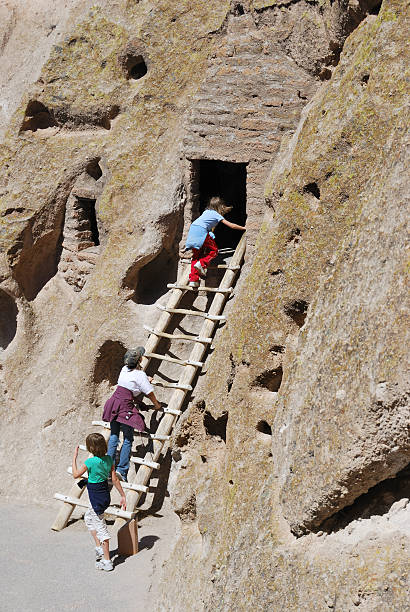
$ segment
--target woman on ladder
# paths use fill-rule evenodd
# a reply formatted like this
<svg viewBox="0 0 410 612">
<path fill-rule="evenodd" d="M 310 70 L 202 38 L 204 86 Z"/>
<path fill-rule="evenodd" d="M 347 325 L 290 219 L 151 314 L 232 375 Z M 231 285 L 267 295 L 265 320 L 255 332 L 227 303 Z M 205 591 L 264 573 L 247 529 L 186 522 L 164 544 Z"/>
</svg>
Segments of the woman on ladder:
<svg viewBox="0 0 410 612">
<path fill-rule="evenodd" d="M 115 461 L 120 431 L 122 431 L 124 440 L 120 453 L 119 463 L 116 467 L 116 472 L 120 480 L 127 481 L 131 452 L 135 429 L 142 432 L 145 428 L 145 423 L 135 404 L 135 398 L 142 393 L 148 397 L 156 410 L 161 410 L 161 405 L 155 396 L 149 377 L 140 369 L 140 362 L 146 350 L 142 347 L 126 351 L 124 358 L 124 365 L 119 376 L 116 390 L 105 404 L 102 419 L 110 423 L 111 434 L 108 443 L 107 453 Z"/>
</svg>

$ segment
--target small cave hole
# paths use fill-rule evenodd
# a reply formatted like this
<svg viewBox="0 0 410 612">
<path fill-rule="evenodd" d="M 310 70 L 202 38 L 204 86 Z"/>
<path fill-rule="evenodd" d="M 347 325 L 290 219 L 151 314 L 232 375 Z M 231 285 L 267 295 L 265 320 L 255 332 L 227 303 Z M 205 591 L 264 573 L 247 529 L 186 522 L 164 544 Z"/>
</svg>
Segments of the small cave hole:
<svg viewBox="0 0 410 612">
<path fill-rule="evenodd" d="M 118 377 L 123 365 L 123 360 L 126 349 L 124 345 L 119 341 L 107 340 L 100 348 L 98 354 L 94 370 L 94 381 L 97 385 L 104 381 L 108 381 L 109 385 L 112 386 L 117 384 Z"/>
<path fill-rule="evenodd" d="M 135 80 L 139 80 L 147 74 L 148 69 L 145 61 L 142 55 L 128 54 L 125 59 L 125 67 L 128 79 Z"/>
<path fill-rule="evenodd" d="M 361 77 L 361 82 L 362 86 L 364 86 L 368 84 L 369 79 L 370 75 L 368 74 L 366 74 Z"/>
<path fill-rule="evenodd" d="M 17 317 L 18 311 L 17 306 L 13 298 L 2 290 L 0 290 L 0 311 L 1 315 L 0 320 L 0 349 L 5 349 L 11 342 L 16 334 L 17 326 Z"/>
<path fill-rule="evenodd" d="M 257 431 L 263 434 L 271 436 L 272 435 L 272 431 L 271 427 L 266 421 L 262 420 L 261 420 L 257 423 L 256 427 Z"/>
<path fill-rule="evenodd" d="M 288 243 L 298 244 L 300 241 L 301 235 L 301 231 L 299 228 L 295 228 L 291 230 L 291 231 L 288 238 Z"/>
<path fill-rule="evenodd" d="M 207 461 L 207 460 L 206 456 L 202 455 L 201 454 L 201 459 L 202 463 L 206 463 Z"/>
<path fill-rule="evenodd" d="M 312 182 L 310 183 L 309 183 L 303 187 L 303 192 L 312 194 L 315 198 L 320 199 L 320 190 L 316 182 Z"/>
<path fill-rule="evenodd" d="M 285 346 L 281 345 L 274 345 L 269 349 L 271 353 L 276 354 L 281 354 L 285 352 Z"/>
<path fill-rule="evenodd" d="M 38 101 L 30 101 L 27 106 L 24 119 L 19 132 L 28 131 L 35 131 L 57 126 L 58 124 L 52 113 L 45 105 Z"/>
<path fill-rule="evenodd" d="M 264 371 L 258 376 L 256 378 L 253 384 L 253 386 L 261 387 L 265 388 L 271 392 L 278 392 L 282 382 L 283 372 L 282 366 L 277 367 L 277 368 Z"/>
<path fill-rule="evenodd" d="M 230 483 L 228 484 L 232 486 L 234 483 L 232 479 L 231 479 L 228 481 Z"/>
<path fill-rule="evenodd" d="M 232 12 L 234 16 L 241 16 L 245 14 L 244 8 L 242 4 L 236 2 L 233 7 L 233 8 Z"/>
<path fill-rule="evenodd" d="M 285 306 L 284 310 L 287 315 L 299 326 L 297 327 L 302 327 L 305 321 L 308 308 L 308 303 L 303 300 L 296 300 Z"/>
<path fill-rule="evenodd" d="M 92 160 L 88 163 L 86 167 L 86 171 L 90 177 L 91 176 L 96 181 L 100 179 L 103 173 L 101 168 L 99 164 L 100 158 L 99 158 Z"/>
<path fill-rule="evenodd" d="M 215 419 L 209 411 L 205 411 L 203 420 L 205 429 L 207 434 L 213 436 L 219 437 L 226 443 L 226 431 L 228 419 L 228 413 L 223 414 L 218 418 Z"/>
</svg>

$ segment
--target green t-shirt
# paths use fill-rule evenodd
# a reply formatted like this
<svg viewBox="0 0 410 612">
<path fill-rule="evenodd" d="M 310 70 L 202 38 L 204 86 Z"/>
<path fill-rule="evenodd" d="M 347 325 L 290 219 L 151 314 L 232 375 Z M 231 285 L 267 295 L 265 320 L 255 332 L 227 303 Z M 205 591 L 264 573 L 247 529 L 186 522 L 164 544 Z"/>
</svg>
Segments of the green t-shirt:
<svg viewBox="0 0 410 612">
<path fill-rule="evenodd" d="M 85 460 L 85 464 L 87 468 L 88 474 L 88 481 L 91 483 L 96 483 L 106 481 L 110 475 L 113 462 L 112 458 L 108 455 L 101 458 L 96 456 L 91 457 Z"/>
</svg>

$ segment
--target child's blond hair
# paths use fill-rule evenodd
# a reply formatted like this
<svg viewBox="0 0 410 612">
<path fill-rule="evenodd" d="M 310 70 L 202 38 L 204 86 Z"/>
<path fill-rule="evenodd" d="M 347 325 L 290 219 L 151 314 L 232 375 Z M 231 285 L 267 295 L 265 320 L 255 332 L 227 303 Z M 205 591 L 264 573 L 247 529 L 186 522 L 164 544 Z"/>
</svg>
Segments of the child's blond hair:
<svg viewBox="0 0 410 612">
<path fill-rule="evenodd" d="M 221 197 L 217 196 L 214 196 L 209 199 L 207 207 L 209 209 L 211 209 L 217 212 L 221 215 L 223 216 L 231 211 L 233 207 L 232 206 L 228 206 Z"/>
</svg>

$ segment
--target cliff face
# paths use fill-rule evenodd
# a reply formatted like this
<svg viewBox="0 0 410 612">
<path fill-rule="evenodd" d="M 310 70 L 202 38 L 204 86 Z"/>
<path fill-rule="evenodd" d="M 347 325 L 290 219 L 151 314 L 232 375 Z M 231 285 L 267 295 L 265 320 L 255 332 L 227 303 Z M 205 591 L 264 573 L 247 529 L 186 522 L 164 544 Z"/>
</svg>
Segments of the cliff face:
<svg viewBox="0 0 410 612">
<path fill-rule="evenodd" d="M 173 440 L 169 491 L 181 524 L 181 537 L 166 567 L 158 608 L 164 610 L 334 609 L 405 610 L 409 544 L 408 515 L 409 412 L 406 401 L 404 276 L 406 167 L 405 3 L 393 0 L 380 6 L 375 2 L 282 2 L 277 0 L 161 2 L 122 0 L 56 8 L 64 35 L 56 38 L 46 64 L 33 66 L 31 86 L 9 87 L 16 108 L 0 149 L 0 367 L 3 424 L 0 457 L 3 465 L 14 465 L 1 480 L 5 493 L 18 472 L 19 490 L 31 500 L 46 501 L 60 487 L 66 488 L 69 449 L 84 437 L 113 386 L 125 347 L 145 343 L 144 326 L 156 322 L 155 301 L 166 301 L 167 283 L 176 279 L 178 248 L 207 188 L 204 179 L 209 163 L 234 192 L 236 176 L 245 176 L 249 256 L 229 308 L 228 324 L 218 332 L 213 352 Z M 42 40 L 41 57 L 48 56 L 49 43 Z"/>
<path fill-rule="evenodd" d="M 377 16 L 369 16 L 346 41 L 340 61 L 330 81 L 323 84 L 305 110 L 295 135 L 282 147 L 265 191 L 273 209 L 265 215 L 251 270 L 240 289 L 197 396 L 197 403 L 187 416 L 176 439 L 176 467 L 170 491 L 185 528 L 167 567 L 169 577 L 163 589 L 164 610 L 182 603 L 185 609 L 290 610 L 334 609 L 405 610 L 408 597 L 409 508 L 407 502 L 409 482 L 409 434 L 408 381 L 406 374 L 405 212 L 407 186 L 405 74 L 405 9 L 400 3 L 388 3 Z"/>
</svg>

